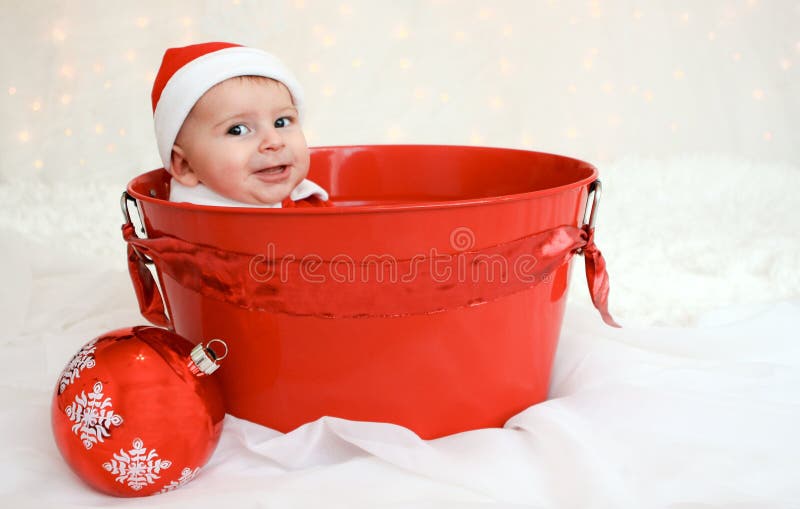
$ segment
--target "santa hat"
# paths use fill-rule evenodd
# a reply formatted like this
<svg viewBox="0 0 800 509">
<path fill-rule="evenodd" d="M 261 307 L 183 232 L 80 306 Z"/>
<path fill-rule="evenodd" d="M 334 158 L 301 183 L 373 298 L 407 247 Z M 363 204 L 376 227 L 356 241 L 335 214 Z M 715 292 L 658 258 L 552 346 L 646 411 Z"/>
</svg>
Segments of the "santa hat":
<svg viewBox="0 0 800 509">
<path fill-rule="evenodd" d="M 194 105 L 204 93 L 217 84 L 232 77 L 252 75 L 270 78 L 282 83 L 287 87 L 300 114 L 302 114 L 303 96 L 301 86 L 291 72 L 274 56 L 264 51 L 235 44 L 222 42 L 211 42 L 169 49 L 165 53 L 152 90 L 152 104 L 158 149 L 165 169 L 170 170 L 172 148 L 182 125 Z"/>
</svg>

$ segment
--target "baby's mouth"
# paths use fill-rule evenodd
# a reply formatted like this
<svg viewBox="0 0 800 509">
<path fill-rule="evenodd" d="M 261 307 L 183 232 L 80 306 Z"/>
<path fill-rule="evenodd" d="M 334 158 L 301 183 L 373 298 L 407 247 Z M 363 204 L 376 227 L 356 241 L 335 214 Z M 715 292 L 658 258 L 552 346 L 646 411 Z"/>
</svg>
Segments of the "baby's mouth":
<svg viewBox="0 0 800 509">
<path fill-rule="evenodd" d="M 279 165 L 281 166 L 277 166 L 261 169 L 256 172 L 265 175 L 277 175 L 281 173 L 285 170 L 287 166 L 285 165 Z"/>
<path fill-rule="evenodd" d="M 290 165 L 278 165 L 276 166 L 268 167 L 254 172 L 254 175 L 262 181 L 266 183 L 280 183 L 289 177 Z"/>
</svg>

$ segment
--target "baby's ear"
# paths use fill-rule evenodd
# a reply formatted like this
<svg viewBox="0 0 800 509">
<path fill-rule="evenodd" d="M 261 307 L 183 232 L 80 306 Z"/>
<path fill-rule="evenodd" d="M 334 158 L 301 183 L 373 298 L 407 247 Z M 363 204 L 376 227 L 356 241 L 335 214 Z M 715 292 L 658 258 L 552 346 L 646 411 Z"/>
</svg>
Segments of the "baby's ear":
<svg viewBox="0 0 800 509">
<path fill-rule="evenodd" d="M 177 143 L 173 148 L 171 155 L 171 164 L 170 173 L 176 180 L 187 187 L 191 187 L 197 185 L 200 181 L 194 172 L 189 162 L 185 157 L 184 151 Z"/>
</svg>

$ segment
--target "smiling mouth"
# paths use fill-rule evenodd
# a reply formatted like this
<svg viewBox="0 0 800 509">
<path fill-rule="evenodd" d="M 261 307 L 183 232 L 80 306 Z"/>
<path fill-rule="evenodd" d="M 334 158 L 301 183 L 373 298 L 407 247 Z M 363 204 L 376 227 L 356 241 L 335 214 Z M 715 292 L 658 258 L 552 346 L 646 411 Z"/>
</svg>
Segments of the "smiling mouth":
<svg viewBox="0 0 800 509">
<path fill-rule="evenodd" d="M 263 182 L 269 184 L 276 184 L 284 182 L 285 180 L 289 178 L 290 174 L 291 165 L 279 165 L 261 169 L 254 172 L 253 175 Z"/>
<path fill-rule="evenodd" d="M 282 173 L 286 170 L 287 166 L 285 165 L 276 166 L 267 168 L 257 171 L 257 173 L 264 175 L 278 175 Z"/>
</svg>

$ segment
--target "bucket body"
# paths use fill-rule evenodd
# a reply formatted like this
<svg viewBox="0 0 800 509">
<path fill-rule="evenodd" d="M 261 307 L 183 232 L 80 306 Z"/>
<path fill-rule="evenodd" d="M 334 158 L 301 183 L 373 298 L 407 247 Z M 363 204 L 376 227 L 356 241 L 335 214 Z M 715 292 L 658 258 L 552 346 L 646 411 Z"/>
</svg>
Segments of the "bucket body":
<svg viewBox="0 0 800 509">
<path fill-rule="evenodd" d="M 229 414 L 285 432 L 326 415 L 358 420 L 389 422 L 408 427 L 423 438 L 433 438 L 477 428 L 502 426 L 508 418 L 547 397 L 551 369 L 566 301 L 569 266 L 566 262 L 539 285 L 487 302 L 424 313 L 332 318 L 248 309 L 210 298 L 184 287 L 157 267 L 166 305 L 176 332 L 196 343 L 216 337 L 226 340 L 230 354 L 218 373 Z M 310 178 L 330 192 L 333 208 L 255 209 L 212 207 L 168 202 L 169 174 L 159 169 L 133 179 L 127 189 L 137 202 L 148 235 L 167 234 L 196 244 L 243 253 L 265 253 L 298 259 L 311 255 L 327 260 L 339 256 L 358 261 L 370 256 L 405 261 L 424 253 L 454 254 L 461 250 L 494 246 L 563 225 L 579 226 L 584 214 L 589 185 L 597 178 L 597 170 L 587 163 L 556 155 L 507 149 L 442 146 L 353 146 L 313 148 Z M 379 284 L 373 298 L 382 300 Z"/>
</svg>

